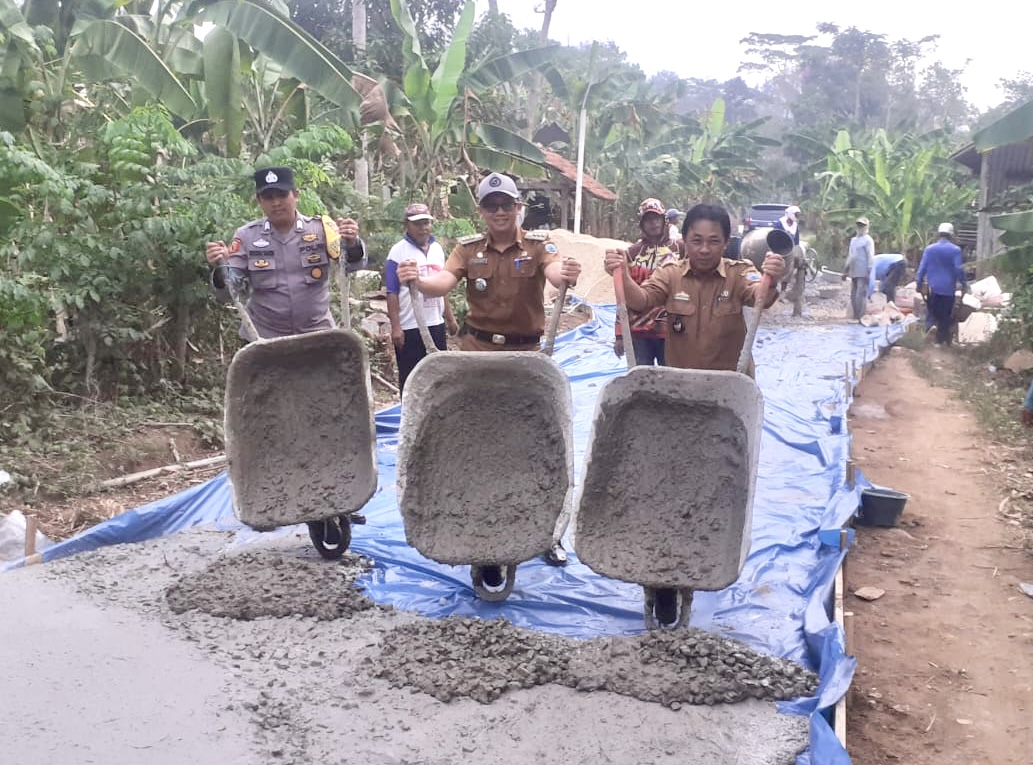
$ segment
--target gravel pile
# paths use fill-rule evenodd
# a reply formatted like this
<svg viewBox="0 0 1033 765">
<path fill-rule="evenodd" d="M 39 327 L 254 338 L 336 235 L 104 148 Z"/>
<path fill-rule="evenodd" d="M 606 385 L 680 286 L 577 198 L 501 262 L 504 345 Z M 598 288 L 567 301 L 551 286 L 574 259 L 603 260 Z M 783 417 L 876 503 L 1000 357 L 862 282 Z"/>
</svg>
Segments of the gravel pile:
<svg viewBox="0 0 1033 765">
<path fill-rule="evenodd" d="M 446 702 L 458 697 L 466 697 L 488 704 L 506 692 L 551 683 L 566 684 L 567 669 L 573 650 L 574 641 L 561 637 L 520 629 L 501 619 L 489 621 L 452 617 L 443 620 L 417 622 L 397 627 L 384 635 L 380 656 L 368 662 L 368 671 L 375 677 L 386 679 L 394 687 L 410 687 Z"/>
<path fill-rule="evenodd" d="M 696 629 L 656 631 L 631 638 L 617 637 L 589 641 L 570 666 L 578 690 L 606 690 L 678 709 L 681 704 L 708 705 L 738 702 L 748 698 L 776 701 L 812 695 L 818 684 L 818 676 L 794 662 L 754 652 L 741 643 Z"/>
<path fill-rule="evenodd" d="M 397 627 L 385 635 L 379 656 L 368 661 L 367 670 L 375 677 L 386 679 L 393 687 L 409 687 L 446 702 L 464 696 L 488 704 L 507 691 L 553 683 L 584 691 L 605 690 L 678 709 L 682 704 L 709 705 L 739 702 L 746 699 L 784 700 L 812 694 L 818 683 L 817 675 L 790 661 L 759 654 L 738 642 L 693 629 L 581 641 L 520 629 L 502 620 L 482 621 L 455 617 L 437 621 L 425 621 Z"/>
<path fill-rule="evenodd" d="M 237 555 L 222 557 L 200 571 L 184 576 L 166 590 L 166 597 L 172 611 L 178 614 L 193 610 L 216 616 L 242 620 L 270 617 L 308 616 L 321 620 L 345 618 L 374 607 L 374 603 L 363 595 L 354 585 L 355 580 L 372 566 L 369 560 L 347 554 L 338 565 L 331 565 L 321 560 L 306 560 L 268 552 L 245 552 Z"/>
</svg>

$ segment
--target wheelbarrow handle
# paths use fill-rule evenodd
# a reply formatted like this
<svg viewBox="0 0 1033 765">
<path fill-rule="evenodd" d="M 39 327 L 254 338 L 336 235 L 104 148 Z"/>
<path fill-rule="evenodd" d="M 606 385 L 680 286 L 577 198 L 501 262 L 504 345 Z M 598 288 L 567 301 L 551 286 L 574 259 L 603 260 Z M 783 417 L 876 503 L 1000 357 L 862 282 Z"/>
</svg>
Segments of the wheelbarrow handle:
<svg viewBox="0 0 1033 765">
<path fill-rule="evenodd" d="M 345 259 L 343 256 L 338 258 L 338 280 L 340 296 L 340 308 L 342 328 L 346 330 L 351 330 L 350 311 L 350 280 L 346 268 Z"/>
<path fill-rule="evenodd" d="M 561 285 L 553 304 L 552 311 L 547 329 L 544 345 L 542 351 L 545 355 L 550 356 L 553 354 L 555 339 L 565 302 L 568 285 L 565 280 Z"/>
<path fill-rule="evenodd" d="M 614 288 L 617 305 L 617 312 L 624 342 L 624 351 L 628 369 L 635 367 L 637 363 L 632 338 L 630 319 L 627 307 L 624 285 L 625 264 L 619 268 L 614 270 L 613 274 Z"/>
<path fill-rule="evenodd" d="M 428 329 L 423 311 L 423 297 L 422 293 L 419 289 L 417 280 L 413 280 L 406 283 L 409 294 L 414 316 L 418 326 L 420 335 L 427 353 L 433 353 L 439 351 Z"/>
<path fill-rule="evenodd" d="M 736 371 L 741 374 L 747 374 L 752 358 L 752 351 L 763 311 L 773 285 L 773 280 L 769 275 L 763 274 L 754 304 L 755 310 L 748 318 L 746 323 L 747 331 L 737 364 Z"/>
<path fill-rule="evenodd" d="M 234 282 L 232 269 L 225 257 L 220 257 L 219 262 L 220 266 L 224 268 L 224 283 L 240 319 L 244 332 L 245 338 L 249 343 L 261 339 L 253 320 L 243 302 Z"/>
</svg>

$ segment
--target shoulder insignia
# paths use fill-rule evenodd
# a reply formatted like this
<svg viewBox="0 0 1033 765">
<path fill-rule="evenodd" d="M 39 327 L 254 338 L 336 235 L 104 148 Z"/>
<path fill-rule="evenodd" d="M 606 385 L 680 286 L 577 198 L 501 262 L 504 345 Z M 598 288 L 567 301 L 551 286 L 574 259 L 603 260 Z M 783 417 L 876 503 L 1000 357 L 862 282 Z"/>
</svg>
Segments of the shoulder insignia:
<svg viewBox="0 0 1033 765">
<path fill-rule="evenodd" d="M 242 243 L 240 238 L 234 237 L 232 240 L 229 250 L 230 254 L 235 254 L 239 252 L 241 248 Z"/>
<path fill-rule="evenodd" d="M 336 221 L 326 215 L 322 215 L 321 221 L 326 241 L 326 248 L 328 256 L 331 260 L 339 260 L 341 253 L 341 240 Z"/>
<path fill-rule="evenodd" d="M 762 279 L 761 273 L 755 272 L 747 272 L 745 275 L 746 281 L 751 283 L 758 282 Z"/>
<path fill-rule="evenodd" d="M 524 232 L 524 239 L 528 240 L 541 242 L 546 241 L 549 237 L 549 231 L 545 230 L 530 230 Z"/>
<path fill-rule="evenodd" d="M 545 252 L 549 254 L 554 254 L 558 253 L 558 249 L 554 243 L 550 242 L 546 242 L 544 245 Z"/>
<path fill-rule="evenodd" d="M 469 245 L 481 241 L 485 239 L 485 234 L 481 233 L 459 237 L 457 241 L 458 245 Z"/>
</svg>

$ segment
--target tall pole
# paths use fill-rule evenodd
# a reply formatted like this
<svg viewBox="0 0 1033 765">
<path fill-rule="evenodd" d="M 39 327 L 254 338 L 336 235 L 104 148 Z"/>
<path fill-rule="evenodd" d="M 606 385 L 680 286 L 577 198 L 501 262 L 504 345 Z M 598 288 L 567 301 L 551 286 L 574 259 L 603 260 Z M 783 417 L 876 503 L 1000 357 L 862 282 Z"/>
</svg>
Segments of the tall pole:
<svg viewBox="0 0 1033 765">
<path fill-rule="evenodd" d="M 355 63 L 365 63 L 367 47 L 367 17 L 366 0 L 352 0 L 352 35 Z M 360 154 L 354 161 L 355 188 L 364 200 L 369 194 L 369 165 L 366 155 L 368 144 L 368 137 L 365 129 L 360 129 Z"/>
<path fill-rule="evenodd" d="M 579 123 L 578 154 L 577 160 L 574 217 L 574 234 L 581 234 L 582 204 L 584 165 L 584 157 L 586 137 L 587 113 L 584 103 L 580 112 Z M 587 103 L 587 89 L 584 102 Z"/>
</svg>

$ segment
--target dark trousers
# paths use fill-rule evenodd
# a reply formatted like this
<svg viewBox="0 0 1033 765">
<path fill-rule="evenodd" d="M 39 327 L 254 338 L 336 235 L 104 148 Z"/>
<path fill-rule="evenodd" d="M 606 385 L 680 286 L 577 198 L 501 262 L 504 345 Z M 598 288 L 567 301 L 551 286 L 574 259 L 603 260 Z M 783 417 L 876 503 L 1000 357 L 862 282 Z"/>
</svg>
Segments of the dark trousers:
<svg viewBox="0 0 1033 765">
<path fill-rule="evenodd" d="M 638 337 L 633 334 L 632 341 L 636 361 L 636 365 L 644 365 L 651 366 L 655 363 L 662 366 L 665 366 L 665 340 L 662 338 Z"/>
<path fill-rule="evenodd" d="M 427 353 L 418 329 L 406 329 L 404 333 L 404 343 L 402 348 L 395 347 L 395 356 L 398 368 L 399 392 L 403 391 L 406 380 L 416 365 Z M 440 350 L 446 350 L 446 334 L 445 323 L 427 327 L 436 347 Z"/>
<path fill-rule="evenodd" d="M 953 295 L 942 295 L 931 292 L 928 303 L 928 310 L 937 329 L 936 342 L 950 345 L 952 338 L 952 313 L 955 299 Z"/>
<path fill-rule="evenodd" d="M 888 302 L 895 302 L 895 292 L 906 271 L 906 261 L 898 261 L 892 265 L 882 279 L 880 285 L 881 290 L 885 295 Z"/>
</svg>

